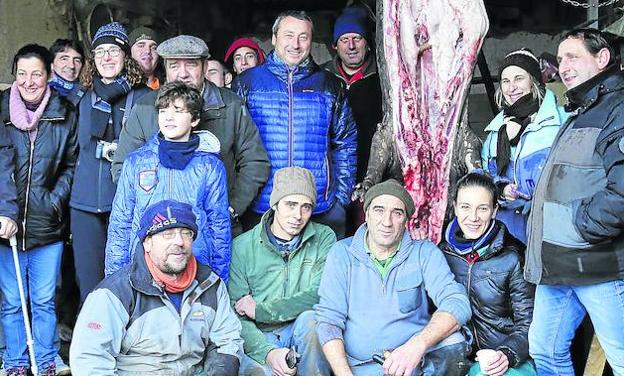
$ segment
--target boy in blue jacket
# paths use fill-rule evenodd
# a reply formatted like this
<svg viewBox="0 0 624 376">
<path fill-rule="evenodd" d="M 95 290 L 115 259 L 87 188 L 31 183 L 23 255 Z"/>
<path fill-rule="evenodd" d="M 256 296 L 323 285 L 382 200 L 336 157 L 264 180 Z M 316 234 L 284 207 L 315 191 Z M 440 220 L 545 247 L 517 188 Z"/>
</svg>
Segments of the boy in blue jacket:
<svg viewBox="0 0 624 376">
<path fill-rule="evenodd" d="M 163 200 L 174 200 L 191 204 L 197 218 L 198 232 L 194 241 L 193 252 L 198 262 L 209 266 L 223 279 L 227 282 L 231 255 L 231 232 L 225 168 L 218 156 L 220 146 L 217 138 L 209 131 L 191 132 L 199 122 L 203 101 L 200 91 L 176 80 L 161 87 L 156 100 L 160 132 L 143 146 L 128 156 L 124 163 L 113 204 L 108 231 L 105 262 L 105 275 L 109 275 L 130 263 L 131 257 L 140 241 L 138 236 L 139 220 L 145 209 L 153 203 Z M 175 257 L 174 249 L 169 257 Z"/>
</svg>

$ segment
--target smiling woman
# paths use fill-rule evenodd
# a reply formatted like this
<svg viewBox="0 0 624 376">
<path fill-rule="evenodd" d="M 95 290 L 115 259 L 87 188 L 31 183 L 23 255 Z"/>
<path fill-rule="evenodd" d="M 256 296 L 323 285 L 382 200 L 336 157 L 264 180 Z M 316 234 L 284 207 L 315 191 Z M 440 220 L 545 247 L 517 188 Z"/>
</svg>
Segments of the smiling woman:
<svg viewBox="0 0 624 376">
<path fill-rule="evenodd" d="M 26 297 L 32 304 L 30 308 L 35 325 L 33 335 L 38 348 L 34 360 L 42 374 L 54 374 L 56 350 L 53 341 L 56 324 L 54 301 L 56 282 L 60 265 L 65 229 L 64 219 L 77 152 L 75 115 L 73 107 L 47 86 L 52 60 L 47 48 L 32 43 L 19 49 L 13 60 L 14 81 L 10 89 L 2 93 L 0 100 L 0 120 L 15 151 L 12 161 L 14 165 L 13 181 L 17 189 L 19 210 L 18 245 L 21 251 L 18 256 Z M 11 374 L 25 374 L 29 362 L 24 335 L 24 321 L 17 284 L 11 249 L 0 243 L 0 288 L 2 295 L 2 326 L 17 329 L 5 331 L 6 345 L 2 366 Z"/>
<path fill-rule="evenodd" d="M 91 42 L 93 57 L 87 60 L 81 74 L 81 83 L 87 90 L 78 105 L 78 142 L 80 146 L 79 161 L 73 183 L 70 202 L 71 209 L 71 227 L 74 249 L 80 252 L 74 252 L 75 269 L 82 302 L 87 295 L 104 276 L 104 253 L 109 216 L 116 187 L 112 181 L 110 167 L 116 148 L 116 143 L 131 106 L 136 100 L 149 91 L 143 84 L 144 79 L 139 66 L 130 56 L 130 48 L 126 31 L 121 24 L 114 22 L 101 26 Z"/>
<path fill-rule="evenodd" d="M 487 136 L 482 149 L 483 168 L 493 176 L 502 194 L 499 198 L 500 209 L 497 216 L 505 224 L 512 235 L 523 242 L 526 242 L 526 220 L 531 207 L 531 199 L 540 174 L 560 125 L 564 123 L 568 116 L 557 103 L 554 93 L 544 88 L 539 62 L 532 52 L 526 49 L 520 49 L 507 54 L 501 66 L 501 84 L 496 94 L 496 100 L 502 111 L 495 117 L 485 129 Z"/>
</svg>

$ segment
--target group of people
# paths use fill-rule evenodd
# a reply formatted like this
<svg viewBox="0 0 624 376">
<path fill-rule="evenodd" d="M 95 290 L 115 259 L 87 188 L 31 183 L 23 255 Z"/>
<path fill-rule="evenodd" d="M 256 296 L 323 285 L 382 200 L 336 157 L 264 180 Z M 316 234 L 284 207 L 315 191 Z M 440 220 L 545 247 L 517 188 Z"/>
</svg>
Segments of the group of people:
<svg viewBox="0 0 624 376">
<path fill-rule="evenodd" d="M 0 284 L 4 337 L 3 368 L 8 375 L 24 375 L 33 361 L 43 375 L 61 374 L 54 298 L 65 244 L 70 233 L 81 305 L 69 353 L 71 372 L 76 375 L 453 375 L 574 375 L 569 344 L 587 312 L 615 375 L 624 375 L 624 290 L 624 249 L 620 247 L 624 217 L 624 130 L 619 106 L 624 98 L 624 77 L 612 48 L 599 30 L 581 29 L 566 33 L 558 48 L 559 74 L 568 91 L 566 109 L 545 85 L 538 59 L 527 49 L 512 51 L 502 61 L 497 101 L 501 111 L 487 127 L 482 152 L 483 169 L 463 175 L 450 194 L 452 213 L 440 244 L 411 238 L 404 227 L 417 208 L 402 183 L 391 178 L 369 188 L 361 201 L 351 202 L 354 187 L 365 178 L 372 136 L 382 116 L 380 88 L 367 12 L 350 6 L 337 18 L 332 36 L 336 57 L 321 68 L 312 58 L 313 22 L 304 11 L 281 12 L 272 28 L 273 51 L 266 54 L 252 38 L 235 39 L 222 61 L 212 56 L 204 40 L 184 34 L 162 41 L 155 31 L 142 26 L 129 33 L 117 21 L 101 26 L 92 39 L 90 58 L 75 41 L 59 40 L 49 49 L 32 43 L 19 49 L 13 60 L 14 83 L 0 98 L 0 239 L 16 237 L 22 278 L 32 314 L 31 324 L 24 321 L 11 249 L 4 240 L 0 245 Z M 34 358 L 30 360 L 23 328 L 33 324 Z"/>
</svg>

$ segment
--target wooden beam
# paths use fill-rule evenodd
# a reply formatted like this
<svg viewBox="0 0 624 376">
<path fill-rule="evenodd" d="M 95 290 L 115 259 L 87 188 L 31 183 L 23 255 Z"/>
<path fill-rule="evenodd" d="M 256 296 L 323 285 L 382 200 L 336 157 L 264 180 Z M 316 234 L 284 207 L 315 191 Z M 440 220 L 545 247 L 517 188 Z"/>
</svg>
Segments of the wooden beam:
<svg viewBox="0 0 624 376">
<path fill-rule="evenodd" d="M 606 357 L 604 351 L 601 347 L 599 341 L 594 333 L 587 361 L 584 372 L 584 376 L 602 376 L 603 374 L 606 362 Z"/>
</svg>

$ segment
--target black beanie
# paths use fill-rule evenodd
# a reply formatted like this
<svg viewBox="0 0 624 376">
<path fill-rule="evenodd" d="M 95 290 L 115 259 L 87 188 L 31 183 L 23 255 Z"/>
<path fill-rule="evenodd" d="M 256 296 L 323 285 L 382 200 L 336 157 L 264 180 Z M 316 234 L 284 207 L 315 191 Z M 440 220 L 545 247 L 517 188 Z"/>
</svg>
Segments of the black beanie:
<svg viewBox="0 0 624 376">
<path fill-rule="evenodd" d="M 532 76 L 534 77 L 536 81 L 543 85 L 541 70 L 540 66 L 539 61 L 535 55 L 529 49 L 523 48 L 512 52 L 506 55 L 500 67 L 499 76 L 500 76 L 505 68 L 509 66 L 516 66 L 521 68 L 528 72 Z"/>
</svg>

